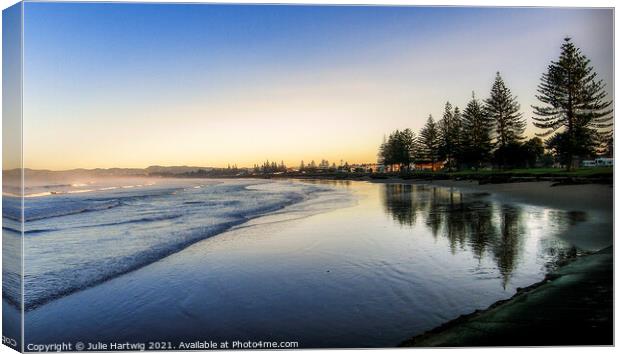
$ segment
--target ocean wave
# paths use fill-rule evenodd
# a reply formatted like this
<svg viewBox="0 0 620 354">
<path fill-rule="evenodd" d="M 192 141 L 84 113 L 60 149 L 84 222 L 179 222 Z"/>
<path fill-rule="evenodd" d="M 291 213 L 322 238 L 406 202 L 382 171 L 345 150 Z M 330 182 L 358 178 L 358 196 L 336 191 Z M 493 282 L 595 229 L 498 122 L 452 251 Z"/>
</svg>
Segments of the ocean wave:
<svg viewBox="0 0 620 354">
<path fill-rule="evenodd" d="M 174 193 L 179 188 L 168 188 L 164 189 L 152 190 L 143 191 L 139 193 L 124 192 L 106 191 L 106 193 L 92 195 L 74 196 L 66 194 L 55 198 L 37 198 L 29 199 L 24 201 L 24 216 L 26 222 L 59 217 L 67 216 L 89 212 L 105 210 L 118 207 L 126 203 L 149 198 L 159 197 Z M 81 194 L 79 190 L 72 194 Z"/>
<path fill-rule="evenodd" d="M 3 219 L 7 219 L 19 222 L 21 222 L 22 216 L 22 199 L 18 197 L 3 195 L 2 200 L 2 215 Z"/>
<path fill-rule="evenodd" d="M 18 229 L 13 228 L 5 225 L 3 225 L 2 228 L 3 231 L 7 231 L 19 234 L 21 234 L 22 231 Z"/>
<path fill-rule="evenodd" d="M 165 189 L 122 191 L 122 189 L 85 195 L 78 194 L 61 198 L 40 198 L 27 203 L 26 235 L 34 235 L 25 243 L 26 269 L 24 280 L 29 291 L 25 294 L 25 309 L 29 311 L 55 299 L 98 284 L 157 261 L 192 244 L 213 236 L 258 217 L 273 213 L 281 212 L 286 208 L 313 199 L 330 188 L 302 183 L 253 181 L 227 181 L 220 184 L 211 184 L 209 188 L 197 188 L 177 187 Z"/>
<path fill-rule="evenodd" d="M 2 245 L 3 250 L 2 265 L 2 297 L 14 306 L 19 307 L 21 299 L 21 279 L 22 256 L 22 238 L 20 232 L 6 232 L 5 226 L 3 222 Z"/>
<path fill-rule="evenodd" d="M 67 191 L 67 194 L 74 194 L 87 193 L 97 191 L 96 189 L 83 189 L 79 190 L 73 190 Z"/>
<path fill-rule="evenodd" d="M 241 204 L 241 201 L 237 200 L 228 200 L 226 201 L 189 201 L 182 203 L 185 205 L 202 206 L 219 207 L 223 207 L 236 206 Z"/>
<path fill-rule="evenodd" d="M 82 264 L 79 270 L 69 269 L 33 275 L 26 275 L 24 279 L 26 288 L 32 289 L 24 295 L 24 311 L 29 311 L 54 300 L 94 286 L 150 264 L 179 251 L 196 242 L 225 231 L 230 225 L 223 224 L 208 228 L 204 228 L 192 235 L 188 235 L 183 241 L 174 243 L 172 242 L 125 257 L 116 257 L 106 261 L 107 271 L 102 271 L 101 263 L 97 262 Z M 34 284 L 51 284 L 53 288 L 37 289 Z"/>
<path fill-rule="evenodd" d="M 183 216 L 182 214 L 175 214 L 171 215 L 162 215 L 148 216 L 135 219 L 124 220 L 116 222 L 101 223 L 84 225 L 75 227 L 59 228 L 35 229 L 28 229 L 24 231 L 24 234 L 28 235 L 45 233 L 50 232 L 55 232 L 79 229 L 90 228 L 97 228 L 102 227 L 144 223 L 160 221 L 165 221 L 177 219 Z M 14 231 L 18 232 L 20 231 L 14 230 L 9 228 L 10 231 Z"/>
<path fill-rule="evenodd" d="M 50 185 L 45 185 L 38 187 L 41 188 L 50 189 L 54 188 L 58 188 L 69 187 L 74 186 L 71 184 L 48 184 Z"/>
<path fill-rule="evenodd" d="M 88 203 L 80 201 L 78 202 L 71 203 L 71 205 L 67 205 L 62 209 L 55 209 L 56 205 L 47 206 L 43 206 L 39 208 L 33 208 L 25 209 L 24 214 L 26 222 L 65 216 L 85 213 L 104 210 L 114 208 L 120 206 L 121 204 L 119 200 L 110 200 L 112 201 Z"/>
<path fill-rule="evenodd" d="M 153 182 L 141 184 L 129 185 L 105 186 L 97 186 L 93 181 L 88 183 L 58 184 L 54 184 L 38 186 L 32 186 L 24 188 L 24 198 L 36 198 L 54 196 L 63 196 L 69 194 L 91 193 L 95 192 L 106 191 L 121 189 L 129 189 L 153 186 L 155 183 Z M 17 194 L 13 195 L 18 197 L 21 195 Z M 82 187 L 90 187 L 86 189 Z M 77 188 L 83 188 L 81 189 L 75 189 Z"/>
</svg>

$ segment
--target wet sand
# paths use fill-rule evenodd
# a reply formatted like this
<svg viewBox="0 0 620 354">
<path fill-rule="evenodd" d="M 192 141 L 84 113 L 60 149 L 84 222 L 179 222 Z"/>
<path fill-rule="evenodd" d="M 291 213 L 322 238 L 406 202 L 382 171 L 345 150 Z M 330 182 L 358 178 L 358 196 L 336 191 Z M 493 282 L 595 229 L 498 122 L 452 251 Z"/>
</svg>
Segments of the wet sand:
<svg viewBox="0 0 620 354">
<path fill-rule="evenodd" d="M 598 252 L 581 257 L 551 273 L 542 281 L 521 290 L 509 300 L 497 302 L 485 310 L 462 316 L 404 342 L 401 346 L 434 347 L 490 346 L 590 345 L 613 345 L 613 244 L 601 249 L 606 241 L 596 236 L 613 233 L 613 229 L 603 230 L 593 230 L 591 225 L 586 225 L 562 236 L 574 244 Z M 530 182 L 480 185 L 474 181 L 400 181 L 401 183 L 428 184 L 474 191 L 491 193 L 507 200 L 574 211 L 585 211 L 613 219 L 613 186 L 597 184 L 552 186 L 552 182 Z M 397 183 L 399 180 L 387 180 L 380 183 Z"/>
<path fill-rule="evenodd" d="M 443 180 L 431 181 L 391 179 L 370 181 L 374 183 L 398 183 L 432 185 L 458 188 L 464 190 L 492 193 L 516 202 L 568 210 L 585 210 L 612 211 L 613 205 L 613 186 L 604 184 L 559 185 L 554 187 L 552 182 L 541 181 L 537 182 L 526 182 L 491 184 L 480 184 L 476 181 L 464 180 Z"/>
<path fill-rule="evenodd" d="M 463 191 L 489 193 L 494 195 L 497 199 L 508 203 L 513 202 L 544 207 L 566 210 L 579 218 L 580 213 L 587 213 L 593 221 L 598 220 L 613 220 L 613 186 L 606 184 L 563 185 L 553 186 L 553 182 L 542 181 L 494 184 L 485 184 L 481 185 L 476 181 L 464 181 L 448 180 L 428 181 L 393 179 L 372 180 L 373 183 L 396 183 L 420 185 L 431 185 L 458 189 Z M 572 226 L 571 231 L 563 234 L 562 238 L 580 248 L 592 252 L 598 251 L 612 244 L 613 225 L 609 224 L 604 225 L 596 222 L 575 222 Z"/>
<path fill-rule="evenodd" d="M 401 346 L 432 347 L 493 346 L 547 346 L 570 345 L 613 345 L 613 248 L 609 247 L 599 252 L 580 258 L 552 273 L 543 281 L 520 291 L 509 300 L 500 302 L 483 311 L 460 317 L 435 329 L 404 342 Z"/>
</svg>

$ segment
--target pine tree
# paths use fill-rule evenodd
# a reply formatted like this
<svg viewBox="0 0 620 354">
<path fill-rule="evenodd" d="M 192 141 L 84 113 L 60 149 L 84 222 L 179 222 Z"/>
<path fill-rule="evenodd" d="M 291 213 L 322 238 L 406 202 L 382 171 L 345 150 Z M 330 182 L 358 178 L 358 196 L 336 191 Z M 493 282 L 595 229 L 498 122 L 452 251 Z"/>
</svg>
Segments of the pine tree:
<svg viewBox="0 0 620 354">
<path fill-rule="evenodd" d="M 600 146 L 598 151 L 600 155 L 610 158 L 613 158 L 614 153 L 613 152 L 614 141 L 613 135 L 613 131 L 609 131 L 602 134 L 601 133 L 600 142 Z"/>
<path fill-rule="evenodd" d="M 572 43 L 570 38 L 565 38 L 561 54 L 558 61 L 552 61 L 548 68 L 547 73 L 543 73 L 536 97 L 543 105 L 539 106 L 531 106 L 534 110 L 534 126 L 545 130 L 538 136 L 547 136 L 556 133 L 547 140 L 547 145 L 552 144 L 563 158 L 564 162 L 569 170 L 576 164 L 575 157 L 591 154 L 595 148 L 598 132 L 609 129 L 613 118 L 612 114 L 611 101 L 606 100 L 605 85 L 602 80 L 597 80 L 597 75 L 588 58 Z"/>
<path fill-rule="evenodd" d="M 460 168 L 459 167 L 459 163 L 458 159 L 461 151 L 463 147 L 463 141 L 462 137 L 463 133 L 463 129 L 462 114 L 458 106 L 454 107 L 453 119 L 455 132 L 453 137 L 454 139 L 454 160 L 453 164 L 456 169 Z"/>
<path fill-rule="evenodd" d="M 410 166 L 414 161 L 415 155 L 416 153 L 415 148 L 416 138 L 415 134 L 411 129 L 407 128 L 401 132 L 399 139 L 399 146 L 401 150 L 400 157 L 401 155 L 401 160 L 399 161 L 401 164 L 401 171 L 404 166 L 409 171 Z"/>
<path fill-rule="evenodd" d="M 433 171 L 439 155 L 439 149 L 441 141 L 438 127 L 433 118 L 430 114 L 427 122 L 424 127 L 420 132 L 418 142 L 420 146 L 420 152 L 423 159 L 431 162 Z"/>
<path fill-rule="evenodd" d="M 402 131 L 397 130 L 390 134 L 388 138 L 382 144 L 379 150 L 379 161 L 386 166 L 399 165 L 400 170 L 407 169 L 413 160 L 414 147 L 415 143 L 415 134 L 409 128 Z"/>
<path fill-rule="evenodd" d="M 439 158 L 446 159 L 447 168 L 452 169 L 457 165 L 455 160 L 459 149 L 460 123 L 460 113 L 458 107 L 452 109 L 452 105 L 448 102 L 446 102 L 443 118 L 438 122 L 438 126 L 440 138 L 439 154 Z"/>
<path fill-rule="evenodd" d="M 488 160 L 492 146 L 491 141 L 491 123 L 485 113 L 479 100 L 475 98 L 475 94 L 472 92 L 472 98 L 468 103 L 461 119 L 462 124 L 460 157 L 463 162 L 473 167 L 478 168 Z"/>
<path fill-rule="evenodd" d="M 497 72 L 495 80 L 491 89 L 490 96 L 485 102 L 485 112 L 494 126 L 497 151 L 496 150 L 502 168 L 505 168 L 506 160 L 507 147 L 513 145 L 518 145 L 524 137 L 523 135 L 526 125 L 526 123 L 520 111 L 520 105 L 505 84 L 499 72 Z"/>
<path fill-rule="evenodd" d="M 389 159 L 387 155 L 388 154 L 387 149 L 388 149 L 386 136 L 384 134 L 382 142 L 379 148 L 379 150 L 377 156 L 377 163 L 386 167 L 389 165 L 388 161 Z M 340 162 L 340 166 L 344 165 L 342 160 L 341 160 Z"/>
<path fill-rule="evenodd" d="M 605 146 L 606 150 L 605 152 L 605 156 L 612 158 L 614 157 L 614 142 L 613 131 L 609 136 Z"/>
</svg>

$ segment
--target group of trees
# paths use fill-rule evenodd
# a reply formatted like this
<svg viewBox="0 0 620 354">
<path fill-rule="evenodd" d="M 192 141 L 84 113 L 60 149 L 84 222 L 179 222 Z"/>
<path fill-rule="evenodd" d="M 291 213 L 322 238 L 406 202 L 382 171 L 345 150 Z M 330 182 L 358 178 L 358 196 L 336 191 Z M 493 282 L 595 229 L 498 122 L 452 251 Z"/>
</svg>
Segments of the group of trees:
<svg viewBox="0 0 620 354">
<path fill-rule="evenodd" d="M 346 161 L 340 160 L 339 166 L 334 162 L 330 163 L 327 159 L 322 159 L 318 165 L 314 160 L 307 164 L 302 160 L 299 167 L 299 171 L 314 172 L 318 171 L 329 172 L 343 171 L 344 170 L 349 171 L 351 167 Z"/>
<path fill-rule="evenodd" d="M 544 142 L 538 137 L 525 141 L 526 120 L 520 111 L 520 105 L 498 72 L 487 99 L 481 101 L 473 94 L 462 113 L 459 108 L 446 103 L 442 119 L 436 122 L 431 115 L 417 137 L 411 129 L 393 131 L 382 144 L 379 151 L 379 163 L 389 166 L 398 165 L 401 170 L 407 170 L 413 162 L 430 162 L 434 166 L 437 161 L 445 161 L 445 168 L 451 170 L 464 167 L 477 168 L 490 163 L 500 168 L 515 167 L 532 167 L 537 163 L 552 164 L 554 158 L 568 168 L 574 167 L 579 159 L 597 154 L 611 154 L 613 150 L 612 119 L 611 101 L 606 100 L 605 84 L 598 80 L 590 62 L 570 40 L 566 37 L 560 58 L 549 65 L 548 72 L 543 74 L 536 97 L 542 104 L 534 107 L 533 126 L 544 130 L 538 136 L 549 138 Z M 554 156 L 545 155 L 545 148 Z"/>
<path fill-rule="evenodd" d="M 498 72 L 488 99 L 481 101 L 473 93 L 463 112 L 448 101 L 444 109 L 443 116 L 437 123 L 430 114 L 426 123 L 417 136 L 409 129 L 393 132 L 380 147 L 379 162 L 387 166 L 398 165 L 402 169 L 407 169 L 411 163 L 420 162 L 431 163 L 434 167 L 437 161 L 445 161 L 446 169 L 457 169 L 461 167 L 479 168 L 486 163 L 491 162 L 503 168 L 529 165 L 543 154 L 542 141 L 538 138 L 534 138 L 524 143 L 525 120 L 519 111 L 520 107 L 515 98 L 505 84 Z M 523 157 L 518 162 L 514 158 L 515 154 Z"/>
<path fill-rule="evenodd" d="M 196 173 L 199 175 L 209 175 L 223 176 L 252 174 L 265 174 L 284 173 L 289 172 L 289 168 L 285 165 L 284 161 L 277 163 L 274 161 L 267 160 L 261 164 L 254 164 L 252 168 L 238 168 L 236 164 L 230 165 L 230 164 L 225 168 L 215 168 L 208 171 L 201 170 Z M 327 159 L 323 159 L 318 163 L 313 160 L 307 164 L 302 160 L 297 171 L 304 172 L 328 172 L 349 171 L 352 167 L 348 162 L 341 160 L 339 166 L 335 163 L 330 163 Z"/>
<path fill-rule="evenodd" d="M 323 158 L 319 164 L 318 164 L 313 160 L 308 164 L 306 165 L 303 160 L 301 162 L 299 167 L 299 171 L 314 171 L 318 169 L 325 170 L 331 170 L 335 171 L 337 168 L 335 163 L 330 164 L 328 160 L 324 159 Z"/>
<path fill-rule="evenodd" d="M 299 171 L 305 171 L 309 172 L 322 171 L 334 172 L 343 169 L 348 170 L 349 166 L 348 162 L 340 161 L 340 165 L 337 166 L 336 163 L 330 163 L 327 159 L 322 159 L 318 164 L 313 160 L 307 164 L 302 160 L 299 166 Z M 282 160 L 279 164 L 274 161 L 267 160 L 261 164 L 254 164 L 252 172 L 256 174 L 281 173 L 289 171 L 287 167 Z M 229 165 L 227 169 L 222 169 L 226 172 L 238 172 L 237 166 L 233 164 L 233 168 Z"/>
<path fill-rule="evenodd" d="M 399 165 L 400 170 L 408 169 L 417 156 L 416 149 L 418 145 L 415 135 L 412 130 L 408 129 L 402 130 L 404 131 L 397 130 L 391 133 L 387 139 L 384 139 L 379 151 L 379 163 L 388 166 Z"/>
<path fill-rule="evenodd" d="M 287 168 L 283 161 L 281 161 L 279 165 L 275 161 L 271 162 L 270 163 L 268 159 L 261 165 L 255 164 L 253 168 L 253 172 L 256 173 L 267 173 L 286 172 Z M 235 167 L 236 169 L 236 164 Z"/>
</svg>

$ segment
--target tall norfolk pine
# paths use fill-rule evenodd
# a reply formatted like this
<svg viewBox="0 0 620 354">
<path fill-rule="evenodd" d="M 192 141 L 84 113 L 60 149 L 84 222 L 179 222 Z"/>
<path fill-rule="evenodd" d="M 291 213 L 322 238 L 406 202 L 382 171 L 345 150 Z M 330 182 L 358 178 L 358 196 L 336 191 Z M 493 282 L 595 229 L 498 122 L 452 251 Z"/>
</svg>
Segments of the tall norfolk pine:
<svg viewBox="0 0 620 354">
<path fill-rule="evenodd" d="M 461 124 L 460 120 L 461 118 L 459 109 L 456 106 L 452 111 L 452 105 L 448 102 L 446 102 L 443 117 L 438 123 L 438 128 L 440 137 L 439 154 L 439 158 L 446 160 L 446 167 L 453 170 L 456 166 L 456 158 L 457 158 L 460 146 Z"/>
<path fill-rule="evenodd" d="M 570 38 L 566 38 L 558 61 L 552 61 L 548 68 L 547 73 L 543 73 L 536 97 L 543 105 L 539 106 L 531 106 L 534 110 L 534 126 L 545 130 L 538 136 L 548 136 L 555 133 L 547 142 L 548 146 L 552 146 L 562 158 L 568 169 L 575 165 L 575 157 L 588 154 L 594 150 L 601 137 L 601 133 L 608 135 L 606 131 L 611 125 L 612 116 L 611 101 L 606 101 L 605 85 L 602 80 L 597 80 L 597 75 L 586 56 L 572 43 Z"/>
<path fill-rule="evenodd" d="M 526 125 L 525 120 L 520 112 L 520 106 L 517 101 L 505 84 L 499 72 L 497 72 L 495 80 L 491 89 L 490 96 L 485 102 L 485 112 L 494 127 L 496 142 L 496 155 L 499 156 L 501 167 L 505 167 L 506 159 L 507 147 L 513 145 L 518 145 L 524 137 L 523 135 Z"/>
<path fill-rule="evenodd" d="M 436 168 L 435 167 L 435 163 L 439 160 L 439 149 L 441 141 L 438 127 L 433 118 L 430 114 L 425 126 L 420 132 L 418 141 L 419 149 L 420 153 L 422 154 L 422 158 L 432 163 L 432 169 Z"/>
<path fill-rule="evenodd" d="M 459 161 L 469 166 L 477 168 L 481 166 L 484 162 L 488 161 L 492 147 L 491 136 L 491 122 L 488 118 L 479 100 L 472 93 L 472 98 L 468 103 L 463 113 L 461 121 L 462 123 L 462 145 L 459 153 L 460 157 Z"/>
</svg>

